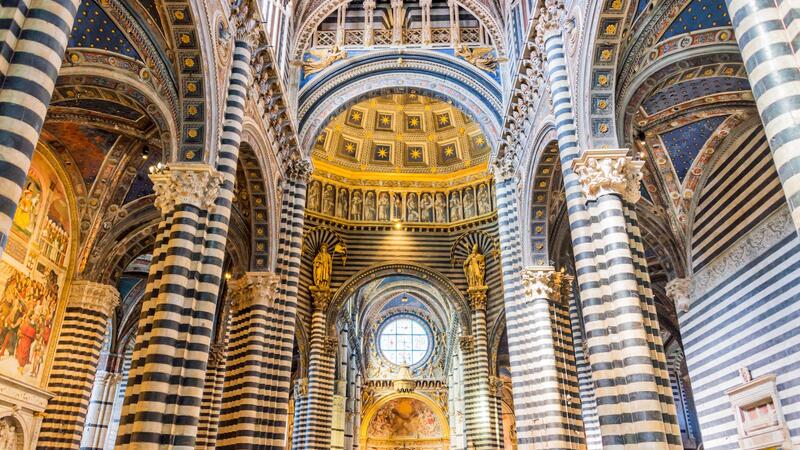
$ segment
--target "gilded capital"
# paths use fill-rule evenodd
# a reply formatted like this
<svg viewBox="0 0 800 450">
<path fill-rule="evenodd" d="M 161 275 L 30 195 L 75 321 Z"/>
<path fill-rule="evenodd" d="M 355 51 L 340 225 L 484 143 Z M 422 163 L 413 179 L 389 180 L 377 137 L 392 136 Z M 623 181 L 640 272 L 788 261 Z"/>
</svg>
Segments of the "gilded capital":
<svg viewBox="0 0 800 450">
<path fill-rule="evenodd" d="M 644 162 L 628 157 L 628 149 L 591 149 L 583 152 L 580 158 L 573 162 L 573 169 L 579 177 L 579 181 L 588 200 L 596 200 L 605 195 L 618 195 L 622 198 L 632 203 L 636 203 L 640 197 L 640 184 L 642 177 L 642 170 Z"/>
<path fill-rule="evenodd" d="M 308 182 L 310 178 L 313 168 L 310 162 L 306 159 L 292 159 L 287 164 L 285 174 L 286 178 L 301 181 Z"/>
<path fill-rule="evenodd" d="M 310 286 L 309 289 L 311 293 L 313 301 L 314 311 L 326 311 L 329 304 L 332 298 L 332 292 L 329 287 L 324 287 Z"/>
<path fill-rule="evenodd" d="M 537 34 L 545 40 L 551 36 L 562 33 L 563 29 L 562 25 L 564 14 L 564 0 L 544 0 L 544 6 L 540 10 L 536 27 Z"/>
<path fill-rule="evenodd" d="M 570 294 L 571 284 L 573 277 L 567 275 L 562 271 L 557 271 L 551 266 L 530 266 L 522 269 L 522 280 L 525 290 L 525 295 L 528 300 L 541 299 L 545 299 L 555 302 L 560 302 Z"/>
<path fill-rule="evenodd" d="M 207 209 L 211 207 L 217 198 L 222 180 L 222 175 L 215 169 L 207 164 L 193 163 L 178 163 L 169 165 L 162 170 L 153 173 L 149 176 L 153 182 L 156 196 L 155 204 L 164 214 L 168 214 L 175 209 L 176 205 L 183 204 L 193 205 L 201 209 Z"/>
<path fill-rule="evenodd" d="M 487 299 L 487 294 L 488 286 L 478 286 L 476 287 L 470 287 L 467 292 L 469 297 L 470 303 L 471 308 L 475 311 L 485 311 L 486 307 Z"/>
<path fill-rule="evenodd" d="M 687 312 L 689 309 L 691 301 L 691 280 L 686 278 L 676 278 L 669 281 L 666 285 L 666 294 L 674 303 L 677 311 L 682 312 Z"/>
<path fill-rule="evenodd" d="M 114 286 L 85 280 L 79 280 L 72 283 L 70 291 L 68 303 L 69 307 L 74 307 L 91 310 L 99 313 L 108 318 L 114 309 L 120 303 L 120 295 L 118 290 Z"/>
<path fill-rule="evenodd" d="M 228 285 L 237 310 L 250 305 L 259 305 L 272 306 L 276 295 L 280 277 L 276 274 L 269 272 L 248 272 L 239 279 L 231 281 Z"/>
</svg>

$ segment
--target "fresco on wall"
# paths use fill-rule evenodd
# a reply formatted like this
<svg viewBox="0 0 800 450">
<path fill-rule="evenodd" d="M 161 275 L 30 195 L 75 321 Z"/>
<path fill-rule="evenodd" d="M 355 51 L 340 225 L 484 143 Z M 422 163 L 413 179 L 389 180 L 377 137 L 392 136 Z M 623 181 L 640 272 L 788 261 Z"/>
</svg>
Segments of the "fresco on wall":
<svg viewBox="0 0 800 450">
<path fill-rule="evenodd" d="M 381 407 L 370 422 L 368 435 L 370 439 L 438 439 L 443 437 L 443 431 L 440 423 L 436 415 L 429 406 L 418 400 L 411 398 L 399 398 L 388 402 Z"/>
<path fill-rule="evenodd" d="M 13 219 L 12 231 L 7 248 L 0 261 L 0 373 L 32 385 L 40 385 L 53 335 L 54 323 L 68 264 L 68 250 L 70 238 L 68 209 L 64 189 L 55 173 L 37 152 L 34 157 L 29 176 L 24 185 L 22 199 Z"/>
</svg>

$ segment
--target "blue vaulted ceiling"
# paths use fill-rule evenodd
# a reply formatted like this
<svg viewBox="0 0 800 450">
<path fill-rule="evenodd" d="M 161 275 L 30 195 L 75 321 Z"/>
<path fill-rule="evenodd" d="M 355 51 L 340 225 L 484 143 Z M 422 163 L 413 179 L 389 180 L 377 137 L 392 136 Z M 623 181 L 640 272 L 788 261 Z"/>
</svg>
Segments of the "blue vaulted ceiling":
<svg viewBox="0 0 800 450">
<path fill-rule="evenodd" d="M 669 155 L 676 172 L 682 183 L 698 154 L 714 132 L 722 123 L 727 116 L 717 116 L 698 121 L 669 131 L 660 135 L 662 140 Z"/>
<path fill-rule="evenodd" d="M 684 102 L 710 95 L 726 92 L 732 92 L 749 90 L 750 86 L 746 78 L 731 77 L 711 77 L 707 78 L 699 78 L 686 81 L 668 86 L 660 90 L 643 102 L 643 107 L 648 114 L 653 114 L 667 109 Z"/>
<path fill-rule="evenodd" d="M 727 7 L 724 0 L 692 0 L 678 15 L 663 34 L 660 39 L 662 41 L 683 34 L 705 29 L 727 26 L 730 26 L 730 20 Z"/>
<path fill-rule="evenodd" d="M 141 61 L 141 57 L 128 40 L 124 34 L 100 6 L 93 0 L 82 0 L 70 36 L 68 47 L 100 49 L 121 54 Z"/>
</svg>

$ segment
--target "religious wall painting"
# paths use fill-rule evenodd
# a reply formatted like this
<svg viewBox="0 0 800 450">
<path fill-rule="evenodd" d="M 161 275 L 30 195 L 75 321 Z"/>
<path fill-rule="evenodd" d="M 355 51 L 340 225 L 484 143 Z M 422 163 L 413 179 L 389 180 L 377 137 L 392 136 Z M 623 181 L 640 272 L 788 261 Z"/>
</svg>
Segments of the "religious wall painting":
<svg viewBox="0 0 800 450">
<path fill-rule="evenodd" d="M 348 215 L 348 211 L 349 199 L 348 190 L 344 188 L 339 188 L 337 197 L 336 202 L 336 216 L 347 220 Z"/>
<path fill-rule="evenodd" d="M 321 191 L 322 189 L 321 182 L 315 180 L 311 182 L 308 193 L 307 208 L 312 211 L 320 211 L 320 205 L 322 192 Z"/>
<path fill-rule="evenodd" d="M 367 191 L 364 197 L 364 220 L 369 221 L 375 221 L 377 217 L 376 214 L 376 195 L 374 191 Z"/>
<path fill-rule="evenodd" d="M 438 223 L 443 223 L 447 222 L 447 201 L 444 193 L 440 192 L 435 193 L 434 205 L 434 209 L 435 221 Z"/>
<path fill-rule="evenodd" d="M 449 200 L 449 205 L 450 221 L 454 222 L 462 220 L 462 207 L 460 195 L 458 191 L 454 191 L 450 193 Z"/>
<path fill-rule="evenodd" d="M 372 418 L 367 429 L 367 441 L 378 441 L 382 444 L 397 440 L 398 448 L 403 448 L 401 442 L 405 442 L 413 448 L 414 441 L 422 441 L 418 443 L 422 445 L 424 441 L 436 441 L 447 437 L 438 416 L 429 405 L 418 399 L 407 397 L 401 397 L 387 402 L 379 408 Z M 381 445 L 375 448 L 385 448 Z"/>
<path fill-rule="evenodd" d="M 476 214 L 476 206 L 475 199 L 474 190 L 471 186 L 464 189 L 463 194 L 463 202 L 464 218 L 467 219 L 474 217 Z"/>
<path fill-rule="evenodd" d="M 333 216 L 335 211 L 335 198 L 336 192 L 334 186 L 330 184 L 326 184 L 322 196 L 322 203 L 321 212 L 326 215 Z"/>
<path fill-rule="evenodd" d="M 477 206 L 479 215 L 483 215 L 488 213 L 492 210 L 490 193 L 486 183 L 482 183 L 478 185 L 477 194 Z"/>
<path fill-rule="evenodd" d="M 70 244 L 70 218 L 64 188 L 56 174 L 39 153 L 35 153 L 30 172 L 23 191 L 28 191 L 27 199 L 17 211 L 13 219 L 14 227 L 6 250 L 0 262 L 0 373 L 35 386 L 41 386 L 60 296 L 69 263 L 68 252 Z"/>
<path fill-rule="evenodd" d="M 358 221 L 362 220 L 362 215 L 363 201 L 362 192 L 359 190 L 355 190 L 352 195 L 350 206 L 350 220 Z"/>
<path fill-rule="evenodd" d="M 407 214 L 407 221 L 412 222 L 420 222 L 419 210 L 419 206 L 417 194 L 412 192 L 408 194 L 406 198 Z"/>
<path fill-rule="evenodd" d="M 68 149 L 80 154 L 80 158 L 76 158 L 75 162 L 87 187 L 91 186 L 100 170 L 106 156 L 115 145 L 121 135 L 98 128 L 74 123 L 60 122 L 49 122 L 46 127 L 48 134 L 42 138 L 51 142 L 56 140 Z"/>
</svg>

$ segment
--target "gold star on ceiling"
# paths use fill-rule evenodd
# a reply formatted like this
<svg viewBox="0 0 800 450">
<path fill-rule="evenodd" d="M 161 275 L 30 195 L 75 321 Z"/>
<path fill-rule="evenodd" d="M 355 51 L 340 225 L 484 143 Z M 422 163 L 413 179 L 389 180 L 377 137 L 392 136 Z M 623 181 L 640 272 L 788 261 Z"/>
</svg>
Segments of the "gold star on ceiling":
<svg viewBox="0 0 800 450">
<path fill-rule="evenodd" d="M 410 155 L 412 159 L 419 159 L 421 158 L 421 154 L 420 150 L 415 148 L 411 150 Z"/>
<path fill-rule="evenodd" d="M 439 116 L 439 123 L 442 125 L 446 125 L 449 123 L 449 119 L 446 115 L 443 115 Z"/>
<path fill-rule="evenodd" d="M 361 113 L 357 111 L 353 111 L 351 115 L 351 119 L 356 121 L 360 121 L 361 119 Z"/>
<path fill-rule="evenodd" d="M 352 143 L 347 143 L 345 146 L 345 150 L 349 153 L 353 153 L 355 148 L 354 144 Z"/>
<path fill-rule="evenodd" d="M 445 147 L 443 151 L 444 151 L 445 156 L 447 156 L 449 157 L 454 155 L 454 149 L 452 145 Z"/>
<path fill-rule="evenodd" d="M 419 120 L 417 117 L 413 117 L 409 119 L 408 126 L 411 127 L 417 127 L 419 124 Z"/>
<path fill-rule="evenodd" d="M 386 148 L 379 148 L 378 151 L 378 156 L 382 158 L 384 158 L 388 157 L 388 152 Z"/>
<path fill-rule="evenodd" d="M 389 116 L 382 116 L 381 119 L 381 123 L 385 125 L 389 125 L 390 124 L 390 120 Z"/>
</svg>

